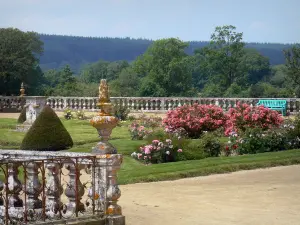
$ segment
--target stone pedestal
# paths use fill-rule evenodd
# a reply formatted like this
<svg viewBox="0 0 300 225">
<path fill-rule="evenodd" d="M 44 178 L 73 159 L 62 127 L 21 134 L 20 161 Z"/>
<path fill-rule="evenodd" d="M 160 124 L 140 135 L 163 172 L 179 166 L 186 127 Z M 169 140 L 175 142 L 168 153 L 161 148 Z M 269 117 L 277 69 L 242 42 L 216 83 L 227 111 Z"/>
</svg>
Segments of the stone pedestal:
<svg viewBox="0 0 300 225">
<path fill-rule="evenodd" d="M 26 102 L 24 107 L 26 107 L 26 120 L 23 124 L 19 125 L 17 125 L 16 130 L 21 132 L 25 132 L 28 131 L 46 104 L 47 98 L 43 96 L 27 96 L 26 98 L 25 96 Z"/>
</svg>

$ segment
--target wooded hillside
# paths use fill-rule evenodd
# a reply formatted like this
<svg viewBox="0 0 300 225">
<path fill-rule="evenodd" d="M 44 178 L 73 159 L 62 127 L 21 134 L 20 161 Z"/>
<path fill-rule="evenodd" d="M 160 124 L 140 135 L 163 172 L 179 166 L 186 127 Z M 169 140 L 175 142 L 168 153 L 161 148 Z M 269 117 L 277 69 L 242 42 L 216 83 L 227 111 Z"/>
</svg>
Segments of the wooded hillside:
<svg viewBox="0 0 300 225">
<path fill-rule="evenodd" d="M 51 35 L 40 34 L 40 39 L 44 44 L 44 53 L 41 57 L 40 61 L 40 65 L 43 70 L 61 68 L 68 64 L 74 71 L 78 71 L 81 66 L 87 63 L 95 62 L 101 59 L 105 61 L 111 61 L 125 60 L 130 62 L 136 59 L 136 57 L 144 53 L 153 42 L 153 41 L 145 39 L 116 38 L 102 37 L 81 37 L 73 36 Z M 283 53 L 283 49 L 291 48 L 291 45 L 267 43 L 246 43 L 246 48 L 254 48 L 264 56 L 268 57 L 271 65 L 284 64 L 285 60 Z M 209 41 L 194 41 L 189 43 L 186 53 L 190 55 L 194 53 L 194 50 L 208 45 Z"/>
</svg>

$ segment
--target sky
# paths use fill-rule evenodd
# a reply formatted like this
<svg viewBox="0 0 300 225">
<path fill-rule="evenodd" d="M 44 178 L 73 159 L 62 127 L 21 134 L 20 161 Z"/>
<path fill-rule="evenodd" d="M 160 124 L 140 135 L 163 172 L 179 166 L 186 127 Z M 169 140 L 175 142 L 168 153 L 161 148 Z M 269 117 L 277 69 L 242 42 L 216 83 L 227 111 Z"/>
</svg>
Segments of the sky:
<svg viewBox="0 0 300 225">
<path fill-rule="evenodd" d="M 290 43 L 300 43 L 300 0 L 0 0 L 0 28 L 14 27 L 26 31 L 34 31 L 39 33 L 81 36 L 146 38 L 154 40 L 162 38 L 177 37 L 185 41 L 208 41 L 216 26 L 234 25 L 238 32 L 243 32 L 244 41 L 249 42 Z"/>
</svg>

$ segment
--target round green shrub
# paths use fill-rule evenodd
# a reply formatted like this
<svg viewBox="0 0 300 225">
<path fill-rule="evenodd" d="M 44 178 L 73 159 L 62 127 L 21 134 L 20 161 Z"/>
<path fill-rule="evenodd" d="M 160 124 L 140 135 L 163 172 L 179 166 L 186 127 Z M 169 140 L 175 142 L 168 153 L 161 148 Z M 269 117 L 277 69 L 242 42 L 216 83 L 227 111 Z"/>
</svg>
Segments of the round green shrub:
<svg viewBox="0 0 300 225">
<path fill-rule="evenodd" d="M 190 139 L 189 141 L 185 143 L 182 147 L 183 151 L 182 158 L 181 160 L 196 160 L 203 159 L 207 157 L 207 153 L 206 155 L 205 150 L 203 147 L 202 143 L 200 139 Z"/>
<path fill-rule="evenodd" d="M 17 122 L 20 123 L 24 123 L 26 120 L 26 107 L 23 107 L 23 108 L 18 118 Z"/>
<path fill-rule="evenodd" d="M 55 151 L 67 149 L 73 146 L 73 141 L 70 135 L 56 114 L 49 106 L 45 106 L 31 127 L 26 134 L 19 149 L 27 150 L 48 151 Z"/>
</svg>

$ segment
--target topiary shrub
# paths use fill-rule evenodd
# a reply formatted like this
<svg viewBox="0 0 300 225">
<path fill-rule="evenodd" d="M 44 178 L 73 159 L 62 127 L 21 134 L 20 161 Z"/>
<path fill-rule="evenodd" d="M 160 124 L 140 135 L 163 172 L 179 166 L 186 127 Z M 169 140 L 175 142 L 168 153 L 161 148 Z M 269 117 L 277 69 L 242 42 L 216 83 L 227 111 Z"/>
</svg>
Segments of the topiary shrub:
<svg viewBox="0 0 300 225">
<path fill-rule="evenodd" d="M 17 123 L 24 123 L 26 120 L 26 107 L 23 107 L 23 108 L 18 118 Z"/>
<path fill-rule="evenodd" d="M 73 141 L 70 135 L 56 114 L 49 106 L 45 106 L 31 127 L 26 134 L 19 149 L 27 150 L 48 151 L 55 151 L 67 149 L 73 146 Z"/>
</svg>

